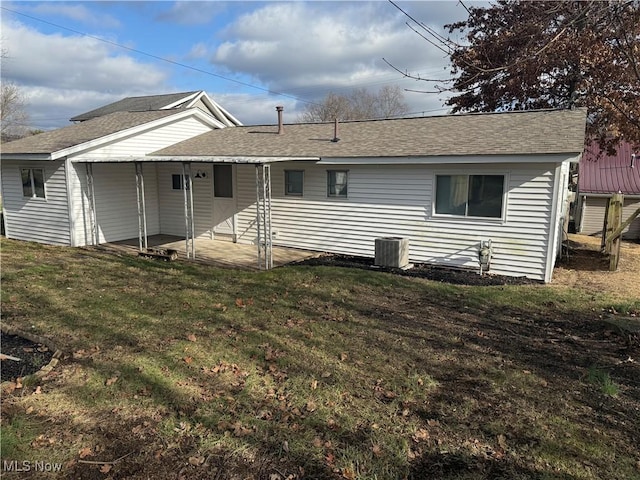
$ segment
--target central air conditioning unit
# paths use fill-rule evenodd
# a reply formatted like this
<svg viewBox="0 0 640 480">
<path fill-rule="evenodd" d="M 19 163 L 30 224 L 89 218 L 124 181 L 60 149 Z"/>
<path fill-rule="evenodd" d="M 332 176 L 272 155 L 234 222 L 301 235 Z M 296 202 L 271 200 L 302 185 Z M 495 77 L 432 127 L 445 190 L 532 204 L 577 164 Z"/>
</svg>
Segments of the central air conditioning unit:
<svg viewBox="0 0 640 480">
<path fill-rule="evenodd" d="M 375 239 L 375 260 L 374 262 L 376 266 L 394 268 L 406 268 L 409 264 L 409 238 L 393 237 L 383 237 Z"/>
</svg>

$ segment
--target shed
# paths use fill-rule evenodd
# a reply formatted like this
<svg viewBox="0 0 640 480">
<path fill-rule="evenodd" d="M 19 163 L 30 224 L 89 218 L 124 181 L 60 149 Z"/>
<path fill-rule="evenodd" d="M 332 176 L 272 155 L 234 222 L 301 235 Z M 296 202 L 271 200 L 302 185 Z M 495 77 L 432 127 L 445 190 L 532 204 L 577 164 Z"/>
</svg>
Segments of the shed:
<svg viewBox="0 0 640 480">
<path fill-rule="evenodd" d="M 586 148 L 579 169 L 576 214 L 576 231 L 581 234 L 601 236 L 602 232 L 607 204 L 613 193 L 620 193 L 624 194 L 623 219 L 627 218 L 640 207 L 640 152 L 634 150 L 631 144 L 627 142 L 622 142 L 617 145 L 616 153 L 612 155 L 600 149 L 597 142 L 591 142 Z M 640 218 L 636 218 L 622 233 L 622 239 L 640 239 Z"/>
</svg>

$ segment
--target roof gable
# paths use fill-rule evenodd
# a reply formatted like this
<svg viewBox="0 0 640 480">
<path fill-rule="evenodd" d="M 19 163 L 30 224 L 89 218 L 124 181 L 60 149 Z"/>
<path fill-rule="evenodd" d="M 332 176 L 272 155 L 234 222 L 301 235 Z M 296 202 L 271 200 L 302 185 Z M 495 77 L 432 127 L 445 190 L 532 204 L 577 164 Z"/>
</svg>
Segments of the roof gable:
<svg viewBox="0 0 640 480">
<path fill-rule="evenodd" d="M 141 112 L 159 110 L 177 110 L 191 108 L 198 108 L 207 114 L 211 116 L 226 126 L 236 126 L 242 124 L 238 120 L 214 101 L 203 91 L 186 92 L 148 96 L 128 97 L 118 101 L 76 116 L 70 119 L 73 122 L 81 122 L 113 113 L 118 112 Z"/>
<path fill-rule="evenodd" d="M 222 126 L 208 116 L 201 113 L 197 109 L 180 110 L 163 110 L 144 112 L 115 112 L 73 125 L 27 137 L 11 142 L 2 145 L 2 157 L 32 155 L 53 156 L 71 148 L 80 146 L 94 142 L 107 141 L 107 139 L 119 134 L 125 134 L 138 127 L 152 126 L 156 122 L 164 123 L 176 120 L 192 115 L 198 115 L 201 119 L 209 122 L 213 128 Z"/>
<path fill-rule="evenodd" d="M 179 108 L 189 101 L 194 95 L 198 93 L 196 90 L 192 92 L 186 92 L 160 95 L 129 97 L 125 98 L 118 101 L 78 115 L 70 119 L 71 122 L 83 121 L 117 112 L 139 112 L 156 110 L 160 110 L 164 108 Z"/>
<path fill-rule="evenodd" d="M 334 143 L 334 127 L 333 123 L 285 124 L 283 134 L 277 134 L 277 126 L 248 126 L 212 131 L 158 151 L 153 155 L 190 156 L 307 157 L 338 158 L 437 156 L 512 155 L 571 153 L 579 154 L 583 150 L 586 119 L 586 109 L 576 109 L 452 115 L 389 120 L 345 122 L 338 125 L 338 141 Z"/>
<path fill-rule="evenodd" d="M 585 149 L 579 168 L 578 189 L 580 193 L 604 194 L 619 193 L 630 195 L 640 195 L 640 153 L 633 150 L 632 145 L 624 141 L 619 144 L 615 155 L 610 155 L 600 149 L 597 142 L 591 142 Z"/>
</svg>

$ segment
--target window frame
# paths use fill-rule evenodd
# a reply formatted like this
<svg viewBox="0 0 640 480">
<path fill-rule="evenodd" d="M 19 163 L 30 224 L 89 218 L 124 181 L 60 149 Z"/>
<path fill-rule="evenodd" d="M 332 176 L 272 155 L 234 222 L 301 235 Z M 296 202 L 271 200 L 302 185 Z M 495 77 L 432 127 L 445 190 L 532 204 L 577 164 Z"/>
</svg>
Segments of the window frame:
<svg viewBox="0 0 640 480">
<path fill-rule="evenodd" d="M 345 169 L 332 169 L 327 171 L 327 188 L 326 190 L 327 198 L 348 198 L 349 180 L 349 170 Z M 338 193 L 331 194 L 331 175 L 336 173 L 345 173 L 345 180 L 344 187 L 346 191 L 343 195 Z M 335 191 L 335 188 L 338 184 L 334 182 L 333 186 Z"/>
<path fill-rule="evenodd" d="M 284 169 L 284 196 L 304 197 L 304 177 L 305 177 L 303 169 Z M 288 187 L 292 184 L 289 180 L 289 174 L 296 173 L 301 174 L 300 185 L 300 192 L 290 192 L 290 189 Z"/>
<path fill-rule="evenodd" d="M 189 184 L 192 182 L 185 182 L 185 179 L 189 177 L 188 175 L 178 174 L 173 173 L 171 175 L 172 187 L 172 191 L 181 191 L 185 190 L 185 185 L 187 190 L 188 192 L 189 190 Z M 179 188 L 176 188 L 176 179 L 179 178 Z"/>
<path fill-rule="evenodd" d="M 461 219 L 473 221 L 490 221 L 504 223 L 506 219 L 508 197 L 509 174 L 506 172 L 482 172 L 472 171 L 468 173 L 457 171 L 443 171 L 434 173 L 433 182 L 432 211 L 433 218 L 454 219 Z M 471 186 L 471 177 L 476 176 L 501 176 L 503 179 L 500 214 L 499 216 L 481 216 L 468 214 L 469 206 L 469 190 Z M 467 197 L 465 203 L 465 214 L 460 214 L 437 213 L 437 191 L 438 177 L 444 177 L 446 176 L 452 177 L 457 176 L 466 176 L 467 180 Z"/>
<path fill-rule="evenodd" d="M 45 169 L 37 167 L 19 167 L 20 175 L 22 186 L 23 198 L 32 199 L 39 199 L 46 200 L 47 197 L 46 192 L 46 188 Z M 41 173 L 42 191 L 42 195 L 38 195 L 38 189 L 36 185 L 35 171 L 39 171 Z M 29 179 L 29 184 L 28 188 L 30 192 L 28 195 L 25 189 L 25 184 L 23 176 L 23 171 L 28 171 Z"/>
</svg>

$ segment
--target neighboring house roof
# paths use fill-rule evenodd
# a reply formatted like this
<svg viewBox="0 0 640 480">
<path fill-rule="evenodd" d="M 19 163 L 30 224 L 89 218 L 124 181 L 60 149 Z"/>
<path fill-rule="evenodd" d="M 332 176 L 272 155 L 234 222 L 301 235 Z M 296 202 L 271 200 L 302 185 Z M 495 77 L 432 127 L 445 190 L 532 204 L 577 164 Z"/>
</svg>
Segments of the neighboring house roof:
<svg viewBox="0 0 640 480">
<path fill-rule="evenodd" d="M 127 111 L 128 112 L 136 112 L 166 109 L 168 105 L 175 105 L 170 108 L 178 108 L 185 103 L 189 101 L 192 96 L 198 93 L 198 91 L 192 92 L 186 92 L 169 94 L 146 96 L 128 97 L 118 101 L 78 115 L 70 119 L 72 122 L 83 121 L 117 112 Z"/>
<path fill-rule="evenodd" d="M 162 110 L 160 111 L 138 112 L 116 112 L 77 124 L 23 138 L 15 141 L 2 144 L 1 151 L 3 156 L 11 154 L 49 154 L 112 134 L 156 120 L 177 114 L 176 110 Z"/>
<path fill-rule="evenodd" d="M 627 195 L 640 195 L 640 153 L 633 150 L 631 144 L 622 141 L 617 147 L 616 155 L 610 155 L 600 149 L 597 142 L 591 142 L 586 148 L 579 166 L 578 191 L 582 194 L 602 194 L 621 193 Z M 635 152 L 636 158 L 632 157 Z"/>
<path fill-rule="evenodd" d="M 345 122 L 338 125 L 338 142 L 331 141 L 334 137 L 334 123 L 296 124 L 285 124 L 283 134 L 277 134 L 278 126 L 248 126 L 214 130 L 150 154 L 155 156 L 212 157 L 331 157 L 335 158 L 368 157 L 450 156 L 579 153 L 583 151 L 586 109 L 575 109 L 454 115 L 387 120 Z"/>
</svg>

